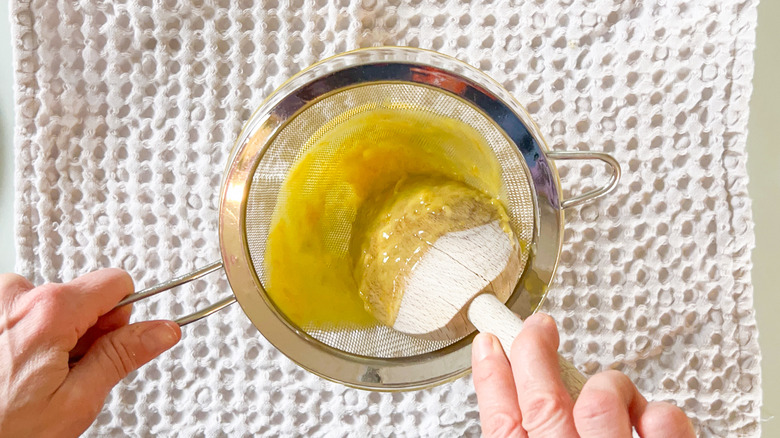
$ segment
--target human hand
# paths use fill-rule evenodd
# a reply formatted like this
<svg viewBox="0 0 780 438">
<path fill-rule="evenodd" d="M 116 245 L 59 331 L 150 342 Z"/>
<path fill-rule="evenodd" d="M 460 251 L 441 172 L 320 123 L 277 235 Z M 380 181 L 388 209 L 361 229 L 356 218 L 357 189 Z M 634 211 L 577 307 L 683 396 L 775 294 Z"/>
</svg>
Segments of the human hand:
<svg viewBox="0 0 780 438">
<path fill-rule="evenodd" d="M 559 344 L 558 332 L 554 322 L 548 315 L 536 314 L 524 320 L 523 329 L 513 343 L 510 361 L 505 355 L 497 338 L 489 334 L 479 334 L 474 340 L 472 354 L 473 378 L 477 394 L 483 433 L 485 437 L 631 437 L 633 427 L 642 438 L 670 438 L 695 436 L 692 424 L 682 410 L 668 403 L 648 402 L 625 375 L 616 371 L 603 372 L 592 377 L 585 384 L 576 402 L 572 402 L 562 383 L 556 352 Z"/>
<path fill-rule="evenodd" d="M 134 290 L 132 280 L 126 272 L 118 269 L 104 269 L 84 275 L 66 284 L 48 284 L 36 288 L 20 275 L 0 274 L 0 437 L 78 436 L 94 421 L 112 387 L 128 374 L 176 344 L 182 335 L 178 325 L 170 321 L 146 321 L 128 325 L 131 309 L 129 305 L 118 309 L 112 309 L 120 300 Z"/>
</svg>

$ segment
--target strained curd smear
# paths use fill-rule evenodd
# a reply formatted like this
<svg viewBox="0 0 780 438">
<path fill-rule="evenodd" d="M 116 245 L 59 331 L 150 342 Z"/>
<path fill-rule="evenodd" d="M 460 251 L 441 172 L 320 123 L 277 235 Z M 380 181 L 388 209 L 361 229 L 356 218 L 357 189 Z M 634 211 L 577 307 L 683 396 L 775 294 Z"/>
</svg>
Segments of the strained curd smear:
<svg viewBox="0 0 780 438">
<path fill-rule="evenodd" d="M 429 177 L 413 177 L 401 181 L 387 193 L 382 193 L 374 200 L 368 200 L 361 209 L 354 230 L 352 255 L 356 261 L 354 274 L 358 289 L 367 309 L 381 322 L 393 327 L 406 287 L 406 283 L 421 257 L 430 250 L 437 239 L 448 233 L 470 229 L 498 221 L 511 240 L 514 240 L 507 213 L 499 201 L 461 182 Z"/>
</svg>

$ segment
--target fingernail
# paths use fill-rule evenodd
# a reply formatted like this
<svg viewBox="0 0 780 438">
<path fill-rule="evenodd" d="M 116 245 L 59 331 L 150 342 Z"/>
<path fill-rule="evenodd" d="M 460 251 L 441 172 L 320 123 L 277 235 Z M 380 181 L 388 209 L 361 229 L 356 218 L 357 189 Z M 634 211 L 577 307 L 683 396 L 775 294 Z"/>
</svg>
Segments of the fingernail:
<svg viewBox="0 0 780 438">
<path fill-rule="evenodd" d="M 533 326 L 548 327 L 555 326 L 555 322 L 549 315 L 542 313 L 538 313 L 531 316 L 524 321 L 524 327 Z"/>
<path fill-rule="evenodd" d="M 164 351 L 168 349 L 177 343 L 179 338 L 178 333 L 167 323 L 161 323 L 153 326 L 145 331 L 141 335 L 141 339 L 144 346 L 148 351 L 156 353 Z"/>
<path fill-rule="evenodd" d="M 496 337 L 487 333 L 480 333 L 475 337 L 472 348 L 473 348 L 473 358 L 478 361 L 482 361 L 488 357 L 493 355 L 500 351 L 501 347 Z"/>
</svg>

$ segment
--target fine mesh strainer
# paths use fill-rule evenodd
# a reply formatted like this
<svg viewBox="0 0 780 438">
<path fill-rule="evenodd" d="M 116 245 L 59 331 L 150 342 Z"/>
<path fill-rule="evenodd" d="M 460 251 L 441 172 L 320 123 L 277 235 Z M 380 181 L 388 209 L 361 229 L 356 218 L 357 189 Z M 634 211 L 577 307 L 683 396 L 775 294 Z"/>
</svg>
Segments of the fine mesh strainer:
<svg viewBox="0 0 780 438">
<path fill-rule="evenodd" d="M 289 169 L 319 137 L 364 112 L 379 108 L 431 117 L 451 119 L 465 123 L 478 133 L 489 147 L 500 167 L 504 199 L 513 229 L 521 240 L 530 243 L 521 257 L 523 272 L 507 305 L 522 318 L 529 316 L 540 304 L 554 275 L 562 243 L 563 210 L 602 196 L 615 188 L 621 172 L 618 163 L 608 154 L 593 152 L 549 152 L 535 123 L 509 93 L 479 70 L 445 55 L 419 49 L 390 47 L 363 49 L 338 55 L 307 68 L 278 88 L 250 118 L 233 147 L 221 187 L 219 232 L 222 260 L 184 276 L 129 296 L 121 304 L 133 302 L 196 279 L 223 266 L 234 295 L 177 321 L 183 325 L 213 313 L 237 300 L 259 331 L 282 352 L 305 369 L 328 379 L 362 389 L 389 390 L 418 389 L 451 380 L 469 372 L 472 334 L 460 339 L 433 341 L 411 337 L 381 325 L 369 327 L 343 324 L 298 327 L 280 311 L 266 292 L 268 275 L 264 258 L 273 215 Z M 560 182 L 553 160 L 601 160 L 613 170 L 608 184 L 572 199 L 562 200 Z M 348 226 L 334 237 L 334 241 L 350 241 Z"/>
</svg>

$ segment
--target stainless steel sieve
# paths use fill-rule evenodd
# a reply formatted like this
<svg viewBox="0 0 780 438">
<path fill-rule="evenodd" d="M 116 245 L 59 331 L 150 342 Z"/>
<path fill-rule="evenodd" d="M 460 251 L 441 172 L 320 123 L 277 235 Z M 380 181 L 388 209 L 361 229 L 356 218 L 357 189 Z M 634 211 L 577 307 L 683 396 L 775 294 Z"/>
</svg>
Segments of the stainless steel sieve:
<svg viewBox="0 0 780 438">
<path fill-rule="evenodd" d="M 264 256 L 271 220 L 286 175 L 311 139 L 359 114 L 377 108 L 420 111 L 465 122 L 483 136 L 501 166 L 507 207 L 513 227 L 523 241 L 530 242 L 528 251 L 522 256 L 523 272 L 507 305 L 524 319 L 539 307 L 556 270 L 562 245 L 564 210 L 590 201 L 611 191 L 618 183 L 621 168 L 611 155 L 598 152 L 553 152 L 548 149 L 538 127 L 519 103 L 501 86 L 480 71 L 460 61 L 435 52 L 409 48 L 386 47 L 356 50 L 329 58 L 307 68 L 278 88 L 247 121 L 232 150 L 222 182 L 219 213 L 219 234 L 222 260 L 183 276 L 127 297 L 120 305 L 137 301 L 193 280 L 223 267 L 234 295 L 176 321 L 183 325 L 209 315 L 237 300 L 258 330 L 278 349 L 302 367 L 322 377 L 357 388 L 377 390 L 404 390 L 428 387 L 460 377 L 469 371 L 472 335 L 446 341 L 431 341 L 410 337 L 381 325 L 369 328 L 341 324 L 330 327 L 297 327 L 277 308 L 263 286 L 267 278 Z M 611 167 L 611 177 L 604 186 L 567 200 L 563 196 L 554 160 L 599 160 Z"/>
</svg>

